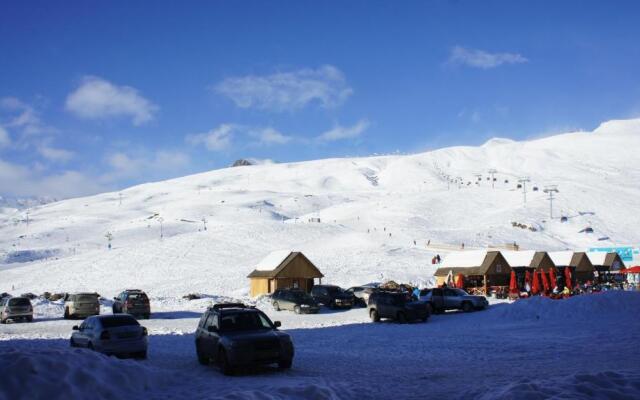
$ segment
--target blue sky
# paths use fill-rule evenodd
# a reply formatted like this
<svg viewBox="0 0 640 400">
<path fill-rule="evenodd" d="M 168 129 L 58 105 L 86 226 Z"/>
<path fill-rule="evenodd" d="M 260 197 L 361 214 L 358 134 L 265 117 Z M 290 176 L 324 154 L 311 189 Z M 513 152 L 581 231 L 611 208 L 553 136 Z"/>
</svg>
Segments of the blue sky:
<svg viewBox="0 0 640 400">
<path fill-rule="evenodd" d="M 592 129 L 604 120 L 637 117 L 640 112 L 640 31 L 638 2 L 540 1 L 460 1 L 445 2 L 319 1 L 147 2 L 3 2 L 0 6 L 0 194 L 11 196 L 45 195 L 67 197 L 118 189 L 137 183 L 223 167 L 240 158 L 270 159 L 281 162 L 333 157 L 422 151 L 452 145 L 477 145 L 495 136 L 523 139 L 575 129 Z"/>
</svg>

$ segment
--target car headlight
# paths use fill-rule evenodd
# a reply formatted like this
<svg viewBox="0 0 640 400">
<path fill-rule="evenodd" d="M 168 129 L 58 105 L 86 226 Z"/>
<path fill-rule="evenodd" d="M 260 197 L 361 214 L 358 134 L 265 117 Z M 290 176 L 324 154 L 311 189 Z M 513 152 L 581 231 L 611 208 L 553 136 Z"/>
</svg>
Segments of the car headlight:
<svg viewBox="0 0 640 400">
<path fill-rule="evenodd" d="M 308 308 L 311 307 L 307 304 L 302 304 L 301 307 L 304 308 Z"/>
</svg>

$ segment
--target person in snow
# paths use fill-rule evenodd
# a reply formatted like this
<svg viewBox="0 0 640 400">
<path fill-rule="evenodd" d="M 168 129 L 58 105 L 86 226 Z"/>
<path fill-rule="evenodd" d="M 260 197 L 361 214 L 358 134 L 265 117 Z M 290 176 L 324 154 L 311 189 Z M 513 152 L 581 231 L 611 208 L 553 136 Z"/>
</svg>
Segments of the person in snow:
<svg viewBox="0 0 640 400">
<path fill-rule="evenodd" d="M 413 290 L 413 296 L 416 301 L 420 299 L 420 292 L 419 288 L 415 287 Z"/>
<path fill-rule="evenodd" d="M 562 293 L 563 297 L 569 297 L 571 295 L 571 291 L 569 290 L 568 286 L 565 285 L 563 291 L 562 289 Z"/>
<path fill-rule="evenodd" d="M 441 262 L 441 258 L 439 254 L 437 254 L 436 257 L 436 262 L 439 264 Z"/>
</svg>

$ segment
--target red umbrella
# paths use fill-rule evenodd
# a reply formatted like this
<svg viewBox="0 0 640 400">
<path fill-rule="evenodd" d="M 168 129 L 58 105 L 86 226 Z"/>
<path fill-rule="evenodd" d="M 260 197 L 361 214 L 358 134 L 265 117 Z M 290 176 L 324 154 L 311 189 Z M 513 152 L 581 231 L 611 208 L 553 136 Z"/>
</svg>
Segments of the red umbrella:
<svg viewBox="0 0 640 400">
<path fill-rule="evenodd" d="M 551 287 L 552 289 L 556 287 L 557 287 L 557 285 L 556 272 L 554 268 L 550 268 L 549 271 L 549 275 Z"/>
<path fill-rule="evenodd" d="M 532 294 L 535 295 L 539 293 L 540 292 L 540 288 L 538 276 L 538 272 L 534 271 L 533 272 L 533 281 L 531 291 Z"/>
<path fill-rule="evenodd" d="M 572 278 L 570 268 L 568 266 L 564 268 L 565 284 L 571 291 L 572 288 Z"/>
<path fill-rule="evenodd" d="M 544 292 L 549 292 L 551 288 L 550 287 L 549 281 L 546 273 L 542 270 L 540 273 L 540 275 L 542 279 L 542 283 L 544 290 Z"/>
<path fill-rule="evenodd" d="M 457 276 L 456 283 L 456 287 L 462 289 L 464 289 L 464 278 L 463 274 L 459 273 Z"/>
<path fill-rule="evenodd" d="M 629 268 L 620 270 L 620 272 L 625 273 L 640 273 L 640 266 L 636 266 Z"/>
<path fill-rule="evenodd" d="M 516 276 L 515 271 L 512 270 L 511 273 L 509 289 L 509 293 L 512 294 L 517 294 L 520 292 L 519 291 L 516 280 Z"/>
<path fill-rule="evenodd" d="M 525 273 L 525 287 L 526 291 L 530 291 L 531 289 L 531 283 L 532 283 L 531 279 L 531 275 L 529 271 L 527 270 Z"/>
</svg>

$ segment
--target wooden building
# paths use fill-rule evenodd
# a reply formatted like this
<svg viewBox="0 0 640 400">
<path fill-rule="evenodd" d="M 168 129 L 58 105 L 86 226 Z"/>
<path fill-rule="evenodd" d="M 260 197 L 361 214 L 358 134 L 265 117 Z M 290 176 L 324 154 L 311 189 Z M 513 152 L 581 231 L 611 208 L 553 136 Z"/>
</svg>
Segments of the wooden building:
<svg viewBox="0 0 640 400">
<path fill-rule="evenodd" d="M 560 285 L 564 285 L 565 268 L 570 268 L 573 282 L 571 283 L 584 283 L 594 278 L 594 267 L 589 258 L 585 252 L 560 251 L 558 252 L 550 252 L 548 253 L 555 265 L 558 272 L 557 276 Z"/>
<path fill-rule="evenodd" d="M 526 272 L 532 273 L 535 271 L 542 271 L 547 272 L 551 269 L 555 269 L 555 265 L 547 253 L 543 251 L 525 250 L 527 251 L 501 251 L 501 253 L 509 265 L 515 272 L 518 285 L 522 290 L 525 286 L 526 276 Z"/>
<path fill-rule="evenodd" d="M 441 267 L 437 269 L 434 275 L 439 286 L 446 282 L 447 276 L 451 273 L 455 279 L 458 274 L 462 274 L 465 278 L 465 287 L 481 288 L 486 294 L 491 286 L 508 286 L 511 272 L 511 267 L 499 251 L 473 250 L 475 251 L 465 251 L 453 252 L 446 256 L 443 261 Z"/>
<path fill-rule="evenodd" d="M 617 271 L 625 267 L 625 265 L 619 254 L 616 252 L 586 252 L 587 256 L 591 262 L 594 267 L 594 269 L 600 273 L 604 273 L 612 271 Z"/>
<path fill-rule="evenodd" d="M 262 260 L 248 276 L 250 280 L 250 293 L 252 297 L 273 293 L 276 289 L 291 288 L 298 288 L 309 292 L 313 286 L 315 278 L 321 280 L 324 276 L 314 264 L 301 252 L 281 251 L 277 251 L 270 254 Z"/>
</svg>

